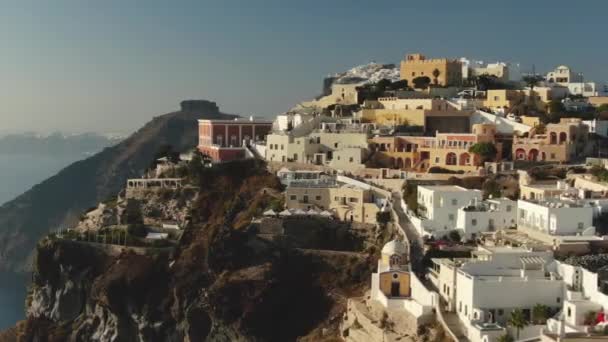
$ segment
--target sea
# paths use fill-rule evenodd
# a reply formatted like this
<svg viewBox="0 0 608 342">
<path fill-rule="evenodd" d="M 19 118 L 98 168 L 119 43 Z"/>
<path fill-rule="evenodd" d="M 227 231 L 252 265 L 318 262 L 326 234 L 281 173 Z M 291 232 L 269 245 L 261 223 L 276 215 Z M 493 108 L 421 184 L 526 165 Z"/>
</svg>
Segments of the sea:
<svg viewBox="0 0 608 342">
<path fill-rule="evenodd" d="M 0 205 L 11 200 L 59 171 L 73 162 L 83 158 L 83 156 L 62 156 L 24 155 L 18 154 L 4 155 L 0 154 Z M 14 325 L 17 321 L 24 318 L 24 306 L 26 291 L 26 279 L 12 274 L 0 273 L 0 331 Z"/>
</svg>

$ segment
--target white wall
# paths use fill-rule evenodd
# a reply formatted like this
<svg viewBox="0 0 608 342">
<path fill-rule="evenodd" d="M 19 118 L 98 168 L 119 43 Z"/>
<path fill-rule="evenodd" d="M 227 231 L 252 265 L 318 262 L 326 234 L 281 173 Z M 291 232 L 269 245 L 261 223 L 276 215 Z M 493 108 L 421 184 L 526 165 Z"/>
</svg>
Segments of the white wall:
<svg viewBox="0 0 608 342">
<path fill-rule="evenodd" d="M 553 208 L 543 205 L 523 200 L 518 200 L 518 212 L 517 217 L 518 225 L 522 225 L 527 227 L 536 229 L 547 234 L 556 235 L 574 235 L 588 228 L 593 226 L 593 208 L 589 207 L 567 207 Z"/>
</svg>

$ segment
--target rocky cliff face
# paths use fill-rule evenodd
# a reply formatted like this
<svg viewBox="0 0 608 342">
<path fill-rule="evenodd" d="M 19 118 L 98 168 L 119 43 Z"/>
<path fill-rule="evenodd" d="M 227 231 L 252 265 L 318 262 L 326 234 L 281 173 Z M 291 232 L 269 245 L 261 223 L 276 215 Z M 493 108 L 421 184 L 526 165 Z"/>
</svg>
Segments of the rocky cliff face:
<svg viewBox="0 0 608 342">
<path fill-rule="evenodd" d="M 155 153 L 164 145 L 171 145 L 178 151 L 196 146 L 198 134 L 196 120 L 202 118 L 230 118 L 235 116 L 220 113 L 216 104 L 208 101 L 187 101 L 182 104 L 184 110 L 155 117 L 151 122 L 117 145 L 107 148 L 101 152 L 85 160 L 74 163 L 57 174 L 10 202 L 0 207 L 0 271 L 22 271 L 28 269 L 28 263 L 37 241 L 51 229 L 62 226 L 73 226 L 78 220 L 84 210 L 115 195 L 124 185 L 127 178 L 139 177 L 150 164 Z"/>
<path fill-rule="evenodd" d="M 363 295 L 377 252 L 374 248 L 362 249 L 377 241 L 362 241 L 365 237 L 331 224 L 304 223 L 294 220 L 287 223 L 290 234 L 297 235 L 299 228 L 306 238 L 263 239 L 252 229 L 245 229 L 253 216 L 270 205 L 281 187 L 275 176 L 267 173 L 264 167 L 255 161 L 244 161 L 201 170 L 192 178 L 199 186 L 198 194 L 186 206 L 192 218 L 176 249 L 133 249 L 52 238 L 45 239 L 37 245 L 34 274 L 27 305 L 28 318 L 11 332 L 13 338 L 23 341 L 256 341 L 331 340 L 339 335 L 338 329 L 349 295 Z M 154 206 L 161 211 L 169 210 L 159 198 L 151 197 L 139 204 L 141 208 Z M 324 250 L 315 249 L 315 241 L 322 242 Z M 82 229 L 93 229 L 95 223 L 87 218 L 89 226 Z M 98 208 L 97 213 L 103 215 L 107 208 Z"/>
</svg>

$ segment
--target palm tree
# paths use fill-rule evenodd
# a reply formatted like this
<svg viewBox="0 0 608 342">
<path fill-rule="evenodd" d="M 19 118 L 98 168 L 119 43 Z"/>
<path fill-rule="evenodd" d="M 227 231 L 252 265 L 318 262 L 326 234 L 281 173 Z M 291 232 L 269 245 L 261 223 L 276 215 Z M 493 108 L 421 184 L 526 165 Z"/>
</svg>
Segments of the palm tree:
<svg viewBox="0 0 608 342">
<path fill-rule="evenodd" d="M 522 329 L 528 325 L 528 323 L 525 318 L 521 309 L 516 309 L 512 311 L 508 320 L 508 324 L 515 328 L 516 330 L 516 336 L 518 340 L 519 338 L 521 328 Z"/>
<path fill-rule="evenodd" d="M 438 69 L 434 69 L 432 72 L 432 74 L 434 78 L 434 84 L 437 85 L 438 83 L 438 78 L 441 73 L 440 72 Z"/>
<path fill-rule="evenodd" d="M 549 309 L 550 308 L 545 305 L 541 304 L 537 304 L 533 307 L 532 312 L 533 322 L 536 324 L 545 324 L 547 320 L 549 317 Z"/>
<path fill-rule="evenodd" d="M 535 102 L 534 89 L 534 87 L 538 85 L 540 81 L 544 80 L 543 79 L 542 76 L 541 76 L 534 73 L 533 74 L 529 74 L 522 77 L 522 79 L 530 89 L 529 98 L 533 104 Z"/>
</svg>

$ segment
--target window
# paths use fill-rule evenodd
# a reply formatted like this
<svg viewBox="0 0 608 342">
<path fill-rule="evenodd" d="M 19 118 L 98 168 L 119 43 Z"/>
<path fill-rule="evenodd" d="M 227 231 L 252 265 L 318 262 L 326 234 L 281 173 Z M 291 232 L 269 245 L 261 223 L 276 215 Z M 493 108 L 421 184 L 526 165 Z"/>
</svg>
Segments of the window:
<svg viewBox="0 0 608 342">
<path fill-rule="evenodd" d="M 358 198 L 352 198 L 352 196 L 349 200 L 349 202 L 354 203 L 358 203 L 358 201 L 359 203 Z"/>
<path fill-rule="evenodd" d="M 284 146 L 282 143 L 280 147 L 281 147 L 281 150 L 284 150 Z"/>
<path fill-rule="evenodd" d="M 321 196 L 318 196 L 318 195 L 314 198 L 318 201 L 321 200 Z"/>
<path fill-rule="evenodd" d="M 290 198 L 290 200 L 297 200 L 297 196 L 295 195 L 291 195 Z"/>
<path fill-rule="evenodd" d="M 349 159 L 349 163 L 350 161 L 352 163 L 354 160 L 353 156 L 352 158 L 351 156 Z"/>
<path fill-rule="evenodd" d="M 455 206 L 458 204 L 458 200 L 456 199 L 452 199 L 452 205 Z"/>
<path fill-rule="evenodd" d="M 440 158 L 438 157 L 435 158 L 435 163 L 439 163 L 440 162 Z"/>
<path fill-rule="evenodd" d="M 570 317 L 571 317 L 571 309 L 572 308 L 568 307 L 567 312 L 567 316 Z"/>
<path fill-rule="evenodd" d="M 454 221 L 454 214 L 449 214 L 449 219 L 450 221 Z"/>
<path fill-rule="evenodd" d="M 578 225 L 578 230 L 582 230 L 584 227 L 584 226 L 583 222 L 579 222 Z"/>
<path fill-rule="evenodd" d="M 338 148 L 338 143 L 336 143 L 338 142 L 334 143 L 334 147 L 337 148 Z"/>
<path fill-rule="evenodd" d="M 459 304 L 459 308 L 458 311 L 461 312 L 462 312 L 462 303 L 460 300 Z"/>
<path fill-rule="evenodd" d="M 503 309 L 498 309 L 498 316 L 502 316 L 504 313 Z"/>
<path fill-rule="evenodd" d="M 561 302 L 561 298 L 559 297 L 557 297 L 556 300 L 558 304 Z"/>
<path fill-rule="evenodd" d="M 308 196 L 306 195 L 303 196 L 303 201 L 304 203 L 308 203 Z"/>
<path fill-rule="evenodd" d="M 414 72 L 411 73 L 413 77 L 414 76 L 417 74 Z"/>
<path fill-rule="evenodd" d="M 467 315 L 468 313 L 468 307 L 469 306 L 465 305 L 464 310 L 464 314 Z"/>
<path fill-rule="evenodd" d="M 511 212 L 512 208 L 512 206 L 511 205 L 507 205 L 506 210 L 507 212 Z"/>
<path fill-rule="evenodd" d="M 555 158 L 555 153 L 551 153 L 550 157 L 551 155 L 551 159 L 555 159 L 556 157 Z"/>
<path fill-rule="evenodd" d="M 471 222 L 473 226 L 476 226 L 477 224 L 477 219 L 472 219 L 472 222 Z"/>
</svg>

